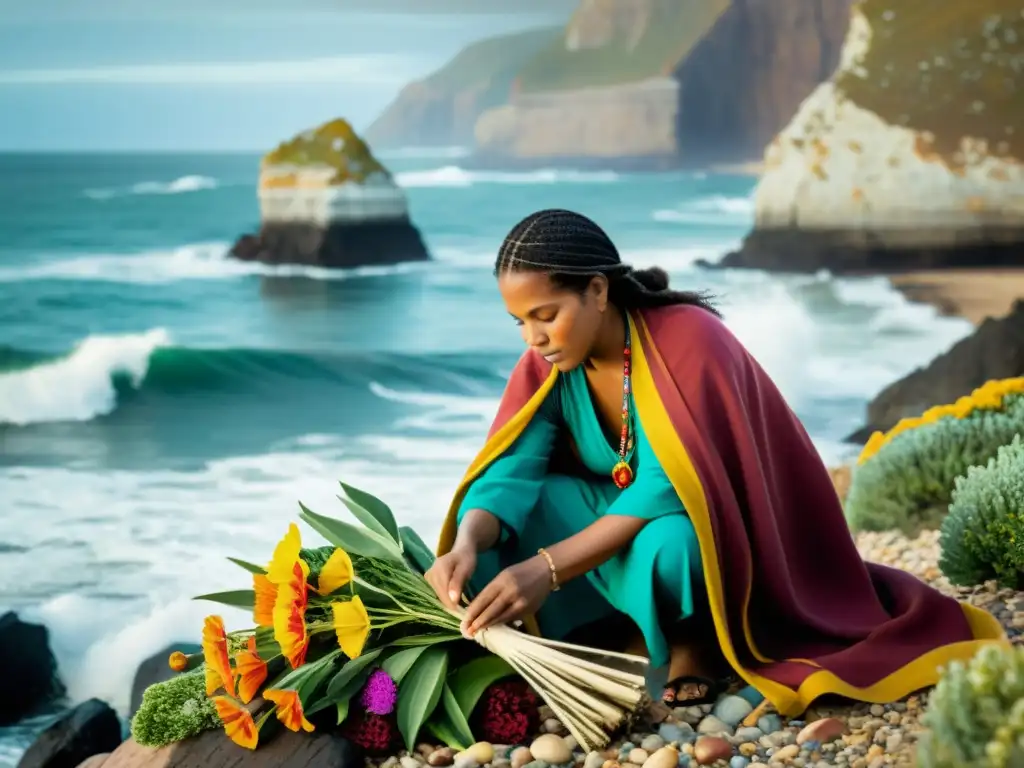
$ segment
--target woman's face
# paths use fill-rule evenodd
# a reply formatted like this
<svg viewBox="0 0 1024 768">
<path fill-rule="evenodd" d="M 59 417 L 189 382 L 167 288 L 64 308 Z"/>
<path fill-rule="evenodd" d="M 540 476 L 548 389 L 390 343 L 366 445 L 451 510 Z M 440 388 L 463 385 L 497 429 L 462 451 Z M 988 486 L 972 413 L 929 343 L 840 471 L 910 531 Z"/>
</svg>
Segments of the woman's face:
<svg viewBox="0 0 1024 768">
<path fill-rule="evenodd" d="M 532 271 L 502 272 L 498 280 L 498 286 L 507 309 L 520 327 L 524 341 L 562 371 L 568 371 L 583 363 L 589 356 L 599 335 L 607 302 L 607 279 L 596 276 L 582 294 L 556 286 L 545 273 Z"/>
</svg>

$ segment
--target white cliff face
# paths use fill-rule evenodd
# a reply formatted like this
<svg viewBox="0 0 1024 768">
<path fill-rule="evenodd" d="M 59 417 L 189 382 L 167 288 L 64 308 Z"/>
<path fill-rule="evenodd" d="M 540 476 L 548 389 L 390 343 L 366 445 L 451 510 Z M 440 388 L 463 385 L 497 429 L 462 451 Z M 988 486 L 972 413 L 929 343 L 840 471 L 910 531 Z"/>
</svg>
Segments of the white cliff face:
<svg viewBox="0 0 1024 768">
<path fill-rule="evenodd" d="M 258 193 L 261 217 L 263 223 L 303 223 L 325 226 L 336 223 L 356 223 L 364 221 L 400 220 L 408 218 L 408 206 L 405 194 L 389 177 L 380 173 L 373 173 L 360 183 L 353 181 L 338 183 L 334 180 L 338 169 L 328 165 L 265 164 L 261 169 Z"/>
<path fill-rule="evenodd" d="M 879 34 L 860 8 L 855 8 L 839 66 L 831 81 L 823 84 L 803 103 L 794 118 L 766 149 L 764 174 L 756 190 L 756 229 L 779 228 L 865 230 L 879 246 L 948 243 L 954 230 L 956 243 L 999 238 L 999 230 L 1024 227 L 1024 157 L 1014 157 L 1010 150 L 1024 124 L 994 125 L 987 138 L 965 135 L 954 138 L 955 151 L 950 152 L 949 136 L 939 143 L 935 134 L 949 128 L 940 111 L 933 110 L 934 122 L 929 128 L 895 125 L 853 98 L 864 91 L 843 86 L 857 78 L 884 92 L 889 83 L 884 71 L 892 71 L 890 63 L 869 72 L 863 67 Z M 1024 113 L 1024 56 L 1011 55 L 1007 69 L 1004 95 L 1019 99 Z M 950 99 L 949 114 L 954 121 L 967 110 L 984 111 L 985 102 Z M 945 66 L 939 55 L 923 50 L 917 63 L 924 79 L 930 66 Z M 1015 26 L 1023 26 L 1015 16 L 997 37 L 1016 45 Z M 971 78 L 975 70 L 965 62 L 960 78 Z M 980 55 L 977 71 L 984 72 L 986 54 Z M 965 39 L 976 31 L 967 23 L 963 32 Z M 891 93 L 881 98 L 893 104 Z M 988 42 L 987 50 L 999 50 Z"/>
</svg>

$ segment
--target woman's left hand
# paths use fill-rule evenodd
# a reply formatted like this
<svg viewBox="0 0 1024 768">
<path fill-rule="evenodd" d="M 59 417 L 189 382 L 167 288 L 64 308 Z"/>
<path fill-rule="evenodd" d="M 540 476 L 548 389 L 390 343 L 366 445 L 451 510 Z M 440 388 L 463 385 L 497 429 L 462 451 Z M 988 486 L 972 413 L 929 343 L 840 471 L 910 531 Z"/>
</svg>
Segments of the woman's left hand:
<svg viewBox="0 0 1024 768">
<path fill-rule="evenodd" d="M 462 624 L 462 632 L 470 637 L 481 630 L 497 624 L 507 623 L 538 610 L 551 591 L 553 585 L 550 569 L 546 560 L 539 555 L 502 571 L 482 590 L 468 606 Z"/>
</svg>

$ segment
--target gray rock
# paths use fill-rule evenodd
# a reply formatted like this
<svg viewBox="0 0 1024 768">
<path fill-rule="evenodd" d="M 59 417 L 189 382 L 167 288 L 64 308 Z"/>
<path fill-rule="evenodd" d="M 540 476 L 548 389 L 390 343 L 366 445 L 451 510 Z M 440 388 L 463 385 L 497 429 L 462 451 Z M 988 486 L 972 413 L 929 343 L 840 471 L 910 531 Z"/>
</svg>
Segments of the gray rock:
<svg viewBox="0 0 1024 768">
<path fill-rule="evenodd" d="M 94 755 L 113 752 L 122 742 L 121 724 L 114 710 L 105 703 L 97 699 L 90 699 L 68 711 L 41 733 L 19 761 L 18 768 L 61 768 L 65 766 L 75 766 Z"/>
<path fill-rule="evenodd" d="M 692 726 L 684 722 L 679 723 L 663 723 L 659 726 L 658 735 L 667 743 L 677 742 L 678 744 L 689 743 L 695 740 L 696 736 Z"/>
<path fill-rule="evenodd" d="M 735 739 L 742 743 L 743 742 L 756 742 L 764 735 L 760 728 L 754 727 L 742 727 L 737 729 L 734 735 Z"/>
<path fill-rule="evenodd" d="M 757 726 L 763 733 L 768 734 L 782 730 L 784 726 L 780 717 L 774 714 L 769 714 L 763 716 L 758 719 Z"/>
<path fill-rule="evenodd" d="M 733 727 L 720 719 L 714 715 L 708 715 L 700 721 L 697 727 L 697 732 L 701 734 L 714 735 L 733 735 Z"/>
<path fill-rule="evenodd" d="M 748 715 L 752 712 L 753 708 L 751 704 L 745 699 L 741 697 L 733 695 L 729 695 L 721 698 L 715 705 L 713 711 L 713 715 L 725 723 L 734 728 Z"/>
<path fill-rule="evenodd" d="M 661 736 L 657 734 L 651 734 L 643 739 L 640 745 L 641 748 L 651 754 L 665 745 L 665 739 Z"/>
</svg>

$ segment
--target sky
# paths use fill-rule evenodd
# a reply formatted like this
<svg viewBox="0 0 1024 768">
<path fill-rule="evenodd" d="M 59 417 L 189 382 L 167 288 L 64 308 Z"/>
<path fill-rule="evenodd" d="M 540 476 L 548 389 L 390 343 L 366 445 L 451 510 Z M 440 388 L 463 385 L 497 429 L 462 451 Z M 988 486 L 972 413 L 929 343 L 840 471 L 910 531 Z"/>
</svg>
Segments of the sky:
<svg viewBox="0 0 1024 768">
<path fill-rule="evenodd" d="M 468 43 L 493 34 L 564 21 L 576 0 L 162 0 L 35 0 L 31 3 L 0 1 L 0 151 L 265 151 L 283 138 L 333 117 L 347 117 L 358 130 L 366 127 L 407 82 L 430 73 Z"/>
</svg>

